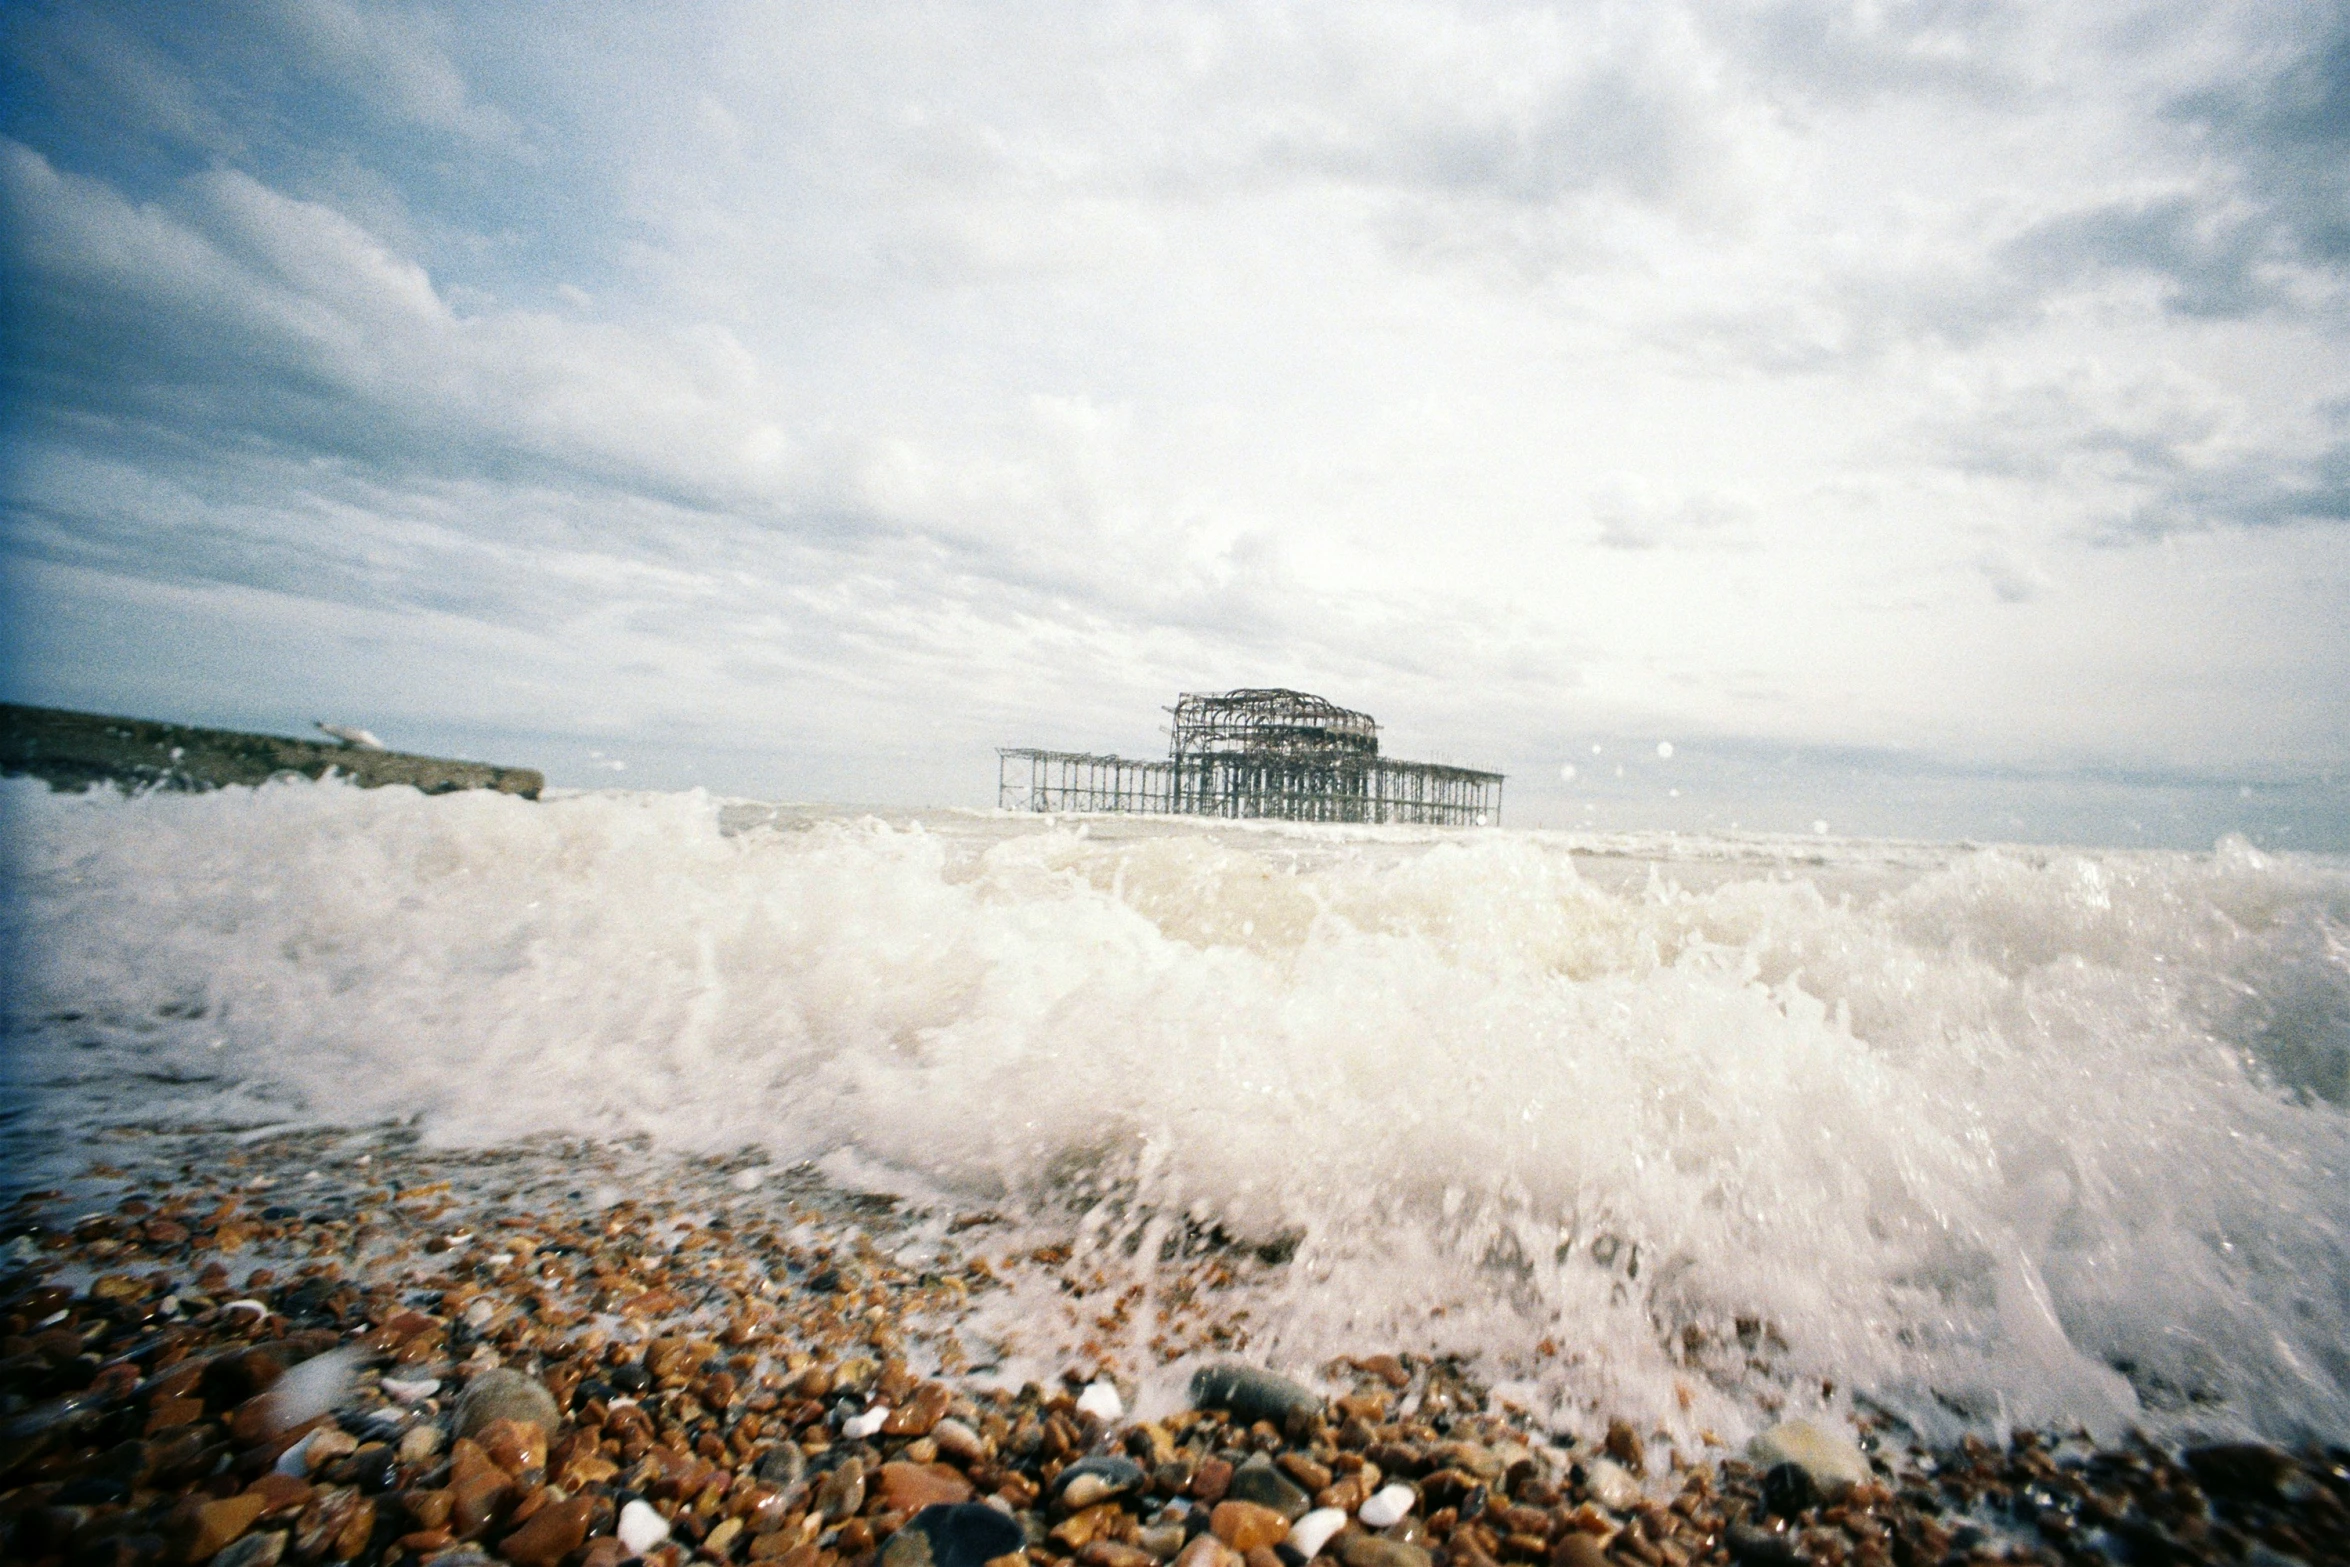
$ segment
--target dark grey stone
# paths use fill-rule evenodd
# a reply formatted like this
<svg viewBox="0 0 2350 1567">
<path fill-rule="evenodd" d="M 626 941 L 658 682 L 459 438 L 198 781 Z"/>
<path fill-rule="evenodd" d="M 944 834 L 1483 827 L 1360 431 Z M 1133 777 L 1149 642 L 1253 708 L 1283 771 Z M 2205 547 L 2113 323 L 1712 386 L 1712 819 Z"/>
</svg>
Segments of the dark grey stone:
<svg viewBox="0 0 2350 1567">
<path fill-rule="evenodd" d="M 992 1506 L 982 1503 L 935 1504 L 919 1510 L 891 1540 L 892 1549 L 903 1549 L 909 1559 L 903 1562 L 884 1556 L 888 1567 L 983 1567 L 989 1560 L 1024 1549 L 1028 1539 L 1019 1521 Z M 898 1548 L 897 1541 L 907 1535 L 919 1536 L 921 1544 Z"/>
<path fill-rule="evenodd" d="M 1192 1378 L 1189 1392 L 1196 1408 L 1226 1410 L 1246 1424 L 1263 1419 L 1283 1428 L 1292 1416 L 1306 1416 L 1321 1412 L 1321 1398 L 1295 1383 L 1266 1371 L 1234 1363 L 1225 1363 L 1201 1368 Z"/>
<path fill-rule="evenodd" d="M 1785 1536 L 1745 1523 L 1734 1523 L 1727 1530 L 1724 1541 L 1734 1560 L 1744 1567 L 1794 1567 L 1799 1559 L 1793 1547 Z"/>
<path fill-rule="evenodd" d="M 1817 1496 L 1809 1474 L 1800 1464 L 1785 1462 L 1773 1466 L 1762 1476 L 1761 1491 L 1764 1504 L 1771 1513 L 1790 1520 L 1816 1503 Z"/>
<path fill-rule="evenodd" d="M 1259 1452 L 1235 1470 L 1226 1493 L 1226 1499 L 1252 1503 L 1273 1509 L 1294 1523 L 1311 1509 L 1311 1498 L 1302 1488 L 1273 1466 L 1269 1458 Z"/>
</svg>

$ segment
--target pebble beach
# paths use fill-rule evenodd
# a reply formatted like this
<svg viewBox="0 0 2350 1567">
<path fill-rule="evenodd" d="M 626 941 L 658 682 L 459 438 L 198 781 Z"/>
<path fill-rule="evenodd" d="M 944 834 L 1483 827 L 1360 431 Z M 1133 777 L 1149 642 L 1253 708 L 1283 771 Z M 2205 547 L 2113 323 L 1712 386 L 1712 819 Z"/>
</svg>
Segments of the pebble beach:
<svg viewBox="0 0 2350 1567">
<path fill-rule="evenodd" d="M 452 1153 L 393 1135 L 122 1130 L 70 1180 L 6 1194 L 0 1286 L 0 1560 L 137 1567 L 511 1562 L 516 1567 L 772 1562 L 787 1567 L 1296 1567 L 1315 1559 L 1351 1567 L 1688 1567 L 1691 1563 L 2350 1562 L 2350 1451 L 2234 1442 L 2185 1447 L 2033 1429 L 1931 1449 L 1885 1418 L 1785 1422 L 1735 1449 L 1612 1418 L 1560 1432 L 1482 1384 L 1473 1359 L 1378 1353 L 1277 1373 L 1247 1356 L 1247 1325 L 1222 1297 L 1235 1268 L 1282 1264 L 1208 1254 L 1151 1289 L 1126 1284 L 1068 1245 L 1007 1250 L 994 1214 L 925 1209 L 744 1160 L 671 1160 L 579 1143 Z M 1131 1353 L 1082 1342 L 1055 1374 L 1014 1380 L 994 1358 L 1010 1301 L 1062 1303 L 1041 1342 L 1091 1318 Z M 1181 1396 L 1154 1395 L 1174 1365 Z"/>
</svg>

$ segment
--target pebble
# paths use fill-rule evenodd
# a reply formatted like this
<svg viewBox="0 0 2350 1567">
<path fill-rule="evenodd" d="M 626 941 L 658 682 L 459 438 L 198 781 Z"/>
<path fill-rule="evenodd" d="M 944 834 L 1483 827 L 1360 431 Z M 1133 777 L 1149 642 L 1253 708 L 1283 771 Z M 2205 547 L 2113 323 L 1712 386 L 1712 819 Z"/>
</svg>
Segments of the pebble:
<svg viewBox="0 0 2350 1567">
<path fill-rule="evenodd" d="M 1791 1542 L 1783 1535 L 1745 1523 L 1736 1523 L 1725 1532 L 1724 1541 L 1734 1560 L 1744 1567 L 1794 1567 L 1800 1560 Z"/>
<path fill-rule="evenodd" d="M 1385 1529 L 1401 1521 L 1413 1508 L 1417 1499 L 1412 1487 L 1400 1484 L 1389 1484 L 1365 1500 L 1358 1512 L 1359 1520 L 1370 1529 Z"/>
<path fill-rule="evenodd" d="M 802 1483 L 807 1471 L 806 1459 L 797 1443 L 786 1440 L 774 1444 L 756 1466 L 755 1475 L 760 1482 L 788 1496 Z"/>
<path fill-rule="evenodd" d="M 497 1367 L 478 1372 L 467 1385 L 458 1403 L 455 1434 L 468 1438 L 495 1421 L 507 1419 L 539 1426 L 550 1441 L 560 1426 L 560 1417 L 552 1394 L 536 1379 L 509 1368 Z"/>
<path fill-rule="evenodd" d="M 1786 1462 L 1798 1465 L 1820 1495 L 1830 1502 L 1839 1501 L 1855 1486 L 1869 1483 L 1874 1476 L 1867 1459 L 1848 1438 L 1822 1423 L 1800 1418 L 1772 1427 L 1754 1438 L 1747 1448 L 1748 1461 L 1765 1470 Z"/>
<path fill-rule="evenodd" d="M 1418 1545 L 1386 1539 L 1376 1535 L 1355 1533 L 1341 1536 L 1337 1554 L 1346 1567 L 1432 1567 L 1432 1558 L 1429 1552 Z"/>
<path fill-rule="evenodd" d="M 1255 1548 L 1272 1546 L 1285 1540 L 1291 1527 L 1291 1520 L 1280 1512 L 1243 1500 L 1227 1500 L 1215 1506 L 1210 1519 L 1211 1531 L 1228 1547 L 1244 1554 Z"/>
<path fill-rule="evenodd" d="M 1632 1510 L 1644 1499 L 1645 1493 L 1639 1481 L 1623 1466 L 1611 1459 L 1595 1458 L 1585 1463 L 1585 1488 L 1596 1502 L 1612 1511 L 1625 1512 Z"/>
<path fill-rule="evenodd" d="M 863 1440 L 878 1434 L 891 1413 L 888 1405 L 877 1403 L 861 1414 L 844 1419 L 841 1426 L 842 1435 L 851 1440 Z"/>
<path fill-rule="evenodd" d="M 378 1384 L 386 1395 L 401 1404 L 416 1404 L 436 1394 L 442 1385 L 438 1378 L 407 1379 L 386 1377 Z"/>
<path fill-rule="evenodd" d="M 823 1476 L 817 1487 L 814 1505 L 819 1514 L 828 1521 L 837 1522 L 854 1516 L 863 1508 L 866 1486 L 861 1462 L 852 1458 Z"/>
<path fill-rule="evenodd" d="M 987 1455 L 987 1444 L 980 1434 L 960 1420 L 946 1416 L 932 1428 L 931 1435 L 944 1455 L 968 1463 L 982 1461 Z"/>
<path fill-rule="evenodd" d="M 949 1465 L 898 1461 L 882 1464 L 876 1481 L 884 1510 L 906 1516 L 933 1505 L 954 1505 L 972 1500 L 972 1484 L 960 1472 Z"/>
<path fill-rule="evenodd" d="M 401 1436 L 396 1449 L 397 1461 L 403 1465 L 422 1466 L 438 1453 L 443 1435 L 437 1426 L 427 1423 L 413 1426 Z"/>
<path fill-rule="evenodd" d="M 1347 1515 L 1341 1508 L 1325 1508 L 1308 1512 L 1294 1523 L 1284 1541 L 1287 1547 L 1309 1560 L 1320 1553 L 1331 1538 L 1347 1524 Z"/>
<path fill-rule="evenodd" d="M 1055 1480 L 1053 1490 L 1056 1501 L 1066 1510 L 1073 1512 L 1140 1490 L 1147 1477 L 1140 1466 L 1126 1459 L 1110 1455 L 1095 1455 L 1070 1464 Z"/>
<path fill-rule="evenodd" d="M 1304 1490 L 1275 1467 L 1266 1455 L 1259 1453 L 1248 1459 L 1234 1471 L 1225 1493 L 1226 1499 L 1255 1504 L 1280 1513 L 1287 1521 L 1293 1522 L 1304 1516 L 1311 1506 L 1311 1498 Z"/>
<path fill-rule="evenodd" d="M 215 1554 L 211 1561 L 211 1567 L 276 1567 L 286 1547 L 287 1535 L 282 1531 L 269 1531 L 246 1535 Z"/>
<path fill-rule="evenodd" d="M 909 1535 L 924 1544 L 923 1556 L 932 1567 L 982 1567 L 991 1560 L 1022 1550 L 1027 1540 L 1019 1522 L 987 1504 L 968 1503 L 930 1506 L 918 1511 L 892 1539 L 891 1546 Z"/>
<path fill-rule="evenodd" d="M 1766 1510 L 1781 1518 L 1794 1519 L 1814 1505 L 1819 1498 L 1810 1477 L 1800 1464 L 1781 1461 L 1764 1471 L 1760 1484 L 1761 1499 Z"/>
<path fill-rule="evenodd" d="M 657 1511 L 641 1499 L 629 1501 L 619 1512 L 615 1534 L 632 1554 L 643 1555 L 669 1538 L 670 1526 Z"/>
<path fill-rule="evenodd" d="M 1616 1567 L 1597 1537 L 1578 1528 L 1562 1536 L 1551 1552 L 1550 1567 Z"/>
<path fill-rule="evenodd" d="M 205 1560 L 245 1533 L 260 1516 L 267 1504 L 263 1497 L 248 1493 L 203 1504 L 196 1509 L 193 1536 L 186 1554 L 190 1560 Z"/>
<path fill-rule="evenodd" d="M 1097 1380 L 1086 1387 L 1076 1400 L 1076 1407 L 1081 1412 L 1095 1415 L 1106 1423 L 1114 1423 L 1124 1416 L 1124 1405 L 1116 1387 L 1109 1382 Z"/>
<path fill-rule="evenodd" d="M 1263 1419 L 1281 1428 L 1292 1415 L 1307 1416 L 1320 1411 L 1322 1400 L 1300 1385 L 1266 1371 L 1237 1363 L 1227 1362 L 1201 1368 L 1190 1381 L 1189 1394 L 1195 1408 L 1227 1410 L 1244 1424 Z"/>
<path fill-rule="evenodd" d="M 583 1543 L 594 1514 L 594 1501 L 581 1495 L 544 1506 L 515 1531 L 507 1535 L 499 1544 L 499 1554 L 520 1567 L 553 1567 Z"/>
</svg>

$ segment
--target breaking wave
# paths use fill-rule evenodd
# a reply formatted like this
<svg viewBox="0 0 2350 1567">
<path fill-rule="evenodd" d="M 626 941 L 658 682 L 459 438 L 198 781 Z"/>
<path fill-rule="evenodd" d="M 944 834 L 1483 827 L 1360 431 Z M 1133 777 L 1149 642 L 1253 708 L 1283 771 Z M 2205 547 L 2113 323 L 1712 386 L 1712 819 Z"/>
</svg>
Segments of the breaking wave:
<svg viewBox="0 0 2350 1567">
<path fill-rule="evenodd" d="M 540 802 L 300 784 L 190 796 L 67 796 L 6 784 L 10 1162 L 27 1170 L 110 1120 L 411 1122 L 442 1143 L 646 1135 L 671 1150 L 743 1149 L 1015 1215 L 1146 1276 L 1210 1236 L 1263 1252 L 1247 1276 L 1254 1350 L 1281 1364 L 1387 1347 L 1479 1352 L 1517 1394 L 1567 1413 L 1604 1405 L 1736 1436 L 1781 1404 L 1865 1397 L 1927 1429 L 2024 1422 L 2334 1435 L 2350 1430 L 2350 874 L 2340 858 L 2265 856 L 2234 839 L 2202 855 L 1025 819 L 943 812 L 878 820 L 673 795 L 589 794 Z"/>
</svg>

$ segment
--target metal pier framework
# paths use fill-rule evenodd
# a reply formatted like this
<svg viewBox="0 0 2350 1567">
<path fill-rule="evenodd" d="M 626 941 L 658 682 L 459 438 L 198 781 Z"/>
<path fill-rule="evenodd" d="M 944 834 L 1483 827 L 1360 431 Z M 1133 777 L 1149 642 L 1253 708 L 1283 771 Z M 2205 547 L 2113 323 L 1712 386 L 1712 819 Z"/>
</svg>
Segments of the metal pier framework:
<svg viewBox="0 0 2350 1567">
<path fill-rule="evenodd" d="M 1437 764 L 1402 762 L 1378 756 L 1378 725 L 1368 716 L 1305 693 L 1276 688 L 1182 695 L 1175 707 L 1170 758 L 1148 762 L 1099 754 L 1020 748 L 999 749 L 999 808 L 1035 812 L 1117 812 L 1362 823 L 1493 825 L 1500 821 L 1503 774 Z"/>
</svg>

